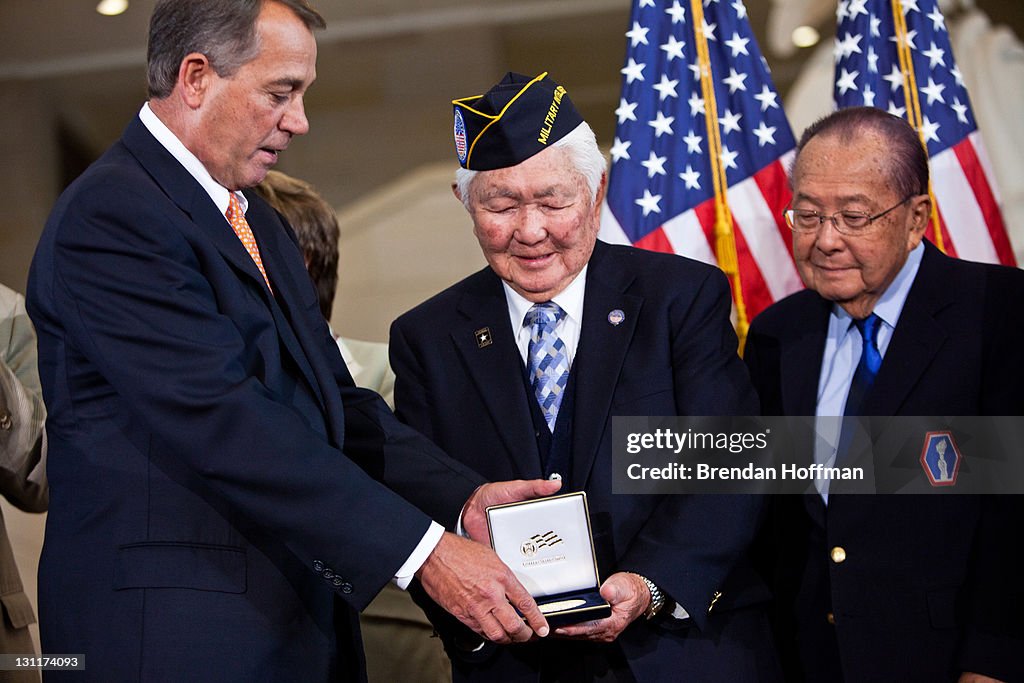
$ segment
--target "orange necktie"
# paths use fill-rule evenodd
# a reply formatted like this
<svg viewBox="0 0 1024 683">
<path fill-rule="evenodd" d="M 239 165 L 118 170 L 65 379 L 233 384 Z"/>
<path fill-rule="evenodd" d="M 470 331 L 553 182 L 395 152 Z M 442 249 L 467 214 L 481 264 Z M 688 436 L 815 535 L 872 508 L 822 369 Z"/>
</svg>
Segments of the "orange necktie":
<svg viewBox="0 0 1024 683">
<path fill-rule="evenodd" d="M 235 233 L 253 260 L 271 291 L 273 291 L 265 270 L 254 235 L 245 217 L 236 194 L 230 192 L 229 206 L 225 214 Z"/>
</svg>

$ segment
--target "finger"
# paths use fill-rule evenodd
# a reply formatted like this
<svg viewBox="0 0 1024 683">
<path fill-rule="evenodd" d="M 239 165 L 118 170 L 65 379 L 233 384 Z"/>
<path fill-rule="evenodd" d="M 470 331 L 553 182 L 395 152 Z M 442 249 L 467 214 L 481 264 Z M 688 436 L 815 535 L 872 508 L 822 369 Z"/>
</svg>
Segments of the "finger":
<svg viewBox="0 0 1024 683">
<path fill-rule="evenodd" d="M 487 490 L 481 492 L 489 505 L 515 502 L 553 494 L 561 488 L 561 481 L 542 479 L 535 479 L 531 480 L 517 480 L 487 484 L 483 487 Z"/>
<path fill-rule="evenodd" d="M 501 644 L 509 644 L 511 641 L 504 626 L 490 611 L 477 618 L 477 625 L 474 629 L 482 636 L 488 640 Z M 472 625 L 468 624 L 472 629 Z"/>
<path fill-rule="evenodd" d="M 514 500 L 526 500 L 553 495 L 561 489 L 562 485 L 561 480 L 540 479 L 523 481 L 521 487 L 517 490 L 518 497 Z"/>
<path fill-rule="evenodd" d="M 510 572 L 508 576 L 509 581 L 506 586 L 506 594 L 509 600 L 516 608 L 532 631 L 542 638 L 548 635 L 550 631 L 549 625 L 532 597 Z"/>
<path fill-rule="evenodd" d="M 508 498 L 510 502 L 515 502 L 549 494 L 551 492 L 557 491 L 561 486 L 561 482 L 556 480 L 538 479 L 530 480 L 515 480 L 503 483 L 502 495 Z"/>
<path fill-rule="evenodd" d="M 587 638 L 596 632 L 601 629 L 600 623 L 604 620 L 594 620 L 561 627 L 555 630 L 555 634 L 561 637 L 574 638 Z"/>
<path fill-rule="evenodd" d="M 647 587 L 636 575 L 625 572 L 617 572 L 608 577 L 600 589 L 600 593 L 610 604 L 638 602 L 649 594 Z"/>
<path fill-rule="evenodd" d="M 523 620 L 521 616 L 513 609 L 511 605 L 506 603 L 505 606 L 496 608 L 492 613 L 512 642 L 526 642 L 533 636 L 534 632 Z"/>
<path fill-rule="evenodd" d="M 614 576 L 609 578 L 600 589 L 600 595 L 611 605 L 616 605 L 623 597 L 624 591 L 620 590 L 618 583 L 613 581 Z"/>
<path fill-rule="evenodd" d="M 647 606 L 650 594 L 647 588 L 636 575 L 623 572 L 617 572 L 609 577 L 601 587 L 600 592 L 612 607 L 613 617 L 621 617 L 627 624 L 637 618 Z"/>
<path fill-rule="evenodd" d="M 555 480 L 547 479 L 541 479 L 539 480 L 532 480 L 535 482 L 534 489 L 534 496 L 545 496 L 550 495 L 558 491 L 562 486 L 562 481 L 559 479 Z"/>
</svg>

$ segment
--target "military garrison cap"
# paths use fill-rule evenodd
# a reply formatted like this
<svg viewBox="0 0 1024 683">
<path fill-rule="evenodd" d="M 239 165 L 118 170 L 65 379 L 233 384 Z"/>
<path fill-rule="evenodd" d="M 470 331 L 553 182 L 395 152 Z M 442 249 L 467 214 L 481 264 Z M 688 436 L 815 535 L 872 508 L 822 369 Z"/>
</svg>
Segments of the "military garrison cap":
<svg viewBox="0 0 1024 683">
<path fill-rule="evenodd" d="M 453 100 L 455 147 L 461 166 L 467 169 L 482 171 L 514 166 L 545 149 L 575 129 L 583 120 L 568 96 L 565 89 L 549 78 L 545 72 L 534 78 L 510 72 L 484 95 Z"/>
</svg>

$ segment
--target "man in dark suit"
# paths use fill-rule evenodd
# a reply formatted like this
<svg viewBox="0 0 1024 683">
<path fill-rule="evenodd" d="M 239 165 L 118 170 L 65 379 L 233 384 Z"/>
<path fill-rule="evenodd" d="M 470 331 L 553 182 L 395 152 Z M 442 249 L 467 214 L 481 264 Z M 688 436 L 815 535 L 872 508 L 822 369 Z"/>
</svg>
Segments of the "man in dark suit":
<svg viewBox="0 0 1024 683">
<path fill-rule="evenodd" d="M 307 131 L 302 99 L 315 76 L 315 30 L 324 20 L 302 0 L 161 0 L 150 21 L 149 101 L 116 144 L 62 195 L 47 224 L 29 275 L 29 311 L 39 331 L 41 381 L 52 421 L 49 430 L 51 501 L 39 581 L 43 652 L 85 654 L 85 668 L 74 680 L 328 681 L 365 679 L 356 613 L 391 579 L 403 586 L 415 576 L 435 599 L 483 635 L 505 643 L 547 633 L 547 625 L 532 599 L 490 550 L 445 531 L 434 519 L 454 527 L 461 509 L 467 530 L 479 529 L 487 502 L 552 491 L 544 482 L 477 486 L 482 479 L 396 420 L 376 393 L 355 388 L 325 324 L 292 232 L 263 201 L 239 191 L 260 181 L 293 137 Z"/>
<path fill-rule="evenodd" d="M 592 132 L 575 109 L 564 89 L 549 78 L 510 74 L 484 96 L 455 101 L 456 148 L 461 164 L 453 190 L 469 211 L 478 241 L 489 265 L 400 317 L 391 328 L 391 357 L 396 376 L 396 412 L 453 456 L 490 479 L 549 477 L 563 481 L 563 490 L 587 492 L 603 597 L 612 605 L 611 617 L 557 629 L 549 642 L 477 650 L 453 633 L 445 633 L 456 680 L 497 681 L 749 681 L 772 680 L 776 670 L 766 620 L 760 608 L 767 594 L 750 572 L 744 556 L 760 516 L 761 499 L 750 497 L 612 495 L 612 415 L 748 415 L 757 408 L 729 321 L 730 299 L 727 281 L 718 269 L 680 257 L 597 242 L 606 165 Z"/>
<path fill-rule="evenodd" d="M 799 144 L 792 174 L 794 196 L 787 218 L 792 228 L 794 257 L 807 288 L 764 310 L 751 327 L 745 354 L 766 415 L 842 416 L 1019 415 L 1024 411 L 1024 337 L 1018 315 L 1024 300 L 1024 272 L 949 258 L 922 238 L 930 215 L 927 159 L 915 131 L 905 121 L 874 108 L 843 109 L 809 127 Z M 951 495 L 830 495 L 827 490 L 807 496 L 777 497 L 770 526 L 776 561 L 779 638 L 789 679 L 828 682 L 1021 680 L 1019 608 L 1007 608 L 1020 598 L 1019 579 L 1010 578 L 1020 507 L 1019 497 Z M 823 433 L 814 458 L 826 465 L 843 456 L 842 440 Z M 930 486 L 925 471 L 914 459 L 902 484 Z M 892 464 L 894 453 L 875 453 L 876 469 Z"/>
</svg>

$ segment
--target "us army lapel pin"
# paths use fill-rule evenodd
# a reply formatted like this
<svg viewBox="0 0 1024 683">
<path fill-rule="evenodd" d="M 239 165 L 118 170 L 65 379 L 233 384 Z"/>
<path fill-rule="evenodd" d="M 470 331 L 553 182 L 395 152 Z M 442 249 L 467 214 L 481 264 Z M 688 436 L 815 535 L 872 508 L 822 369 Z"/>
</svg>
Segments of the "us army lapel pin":
<svg viewBox="0 0 1024 683">
<path fill-rule="evenodd" d="M 491 332 L 488 327 L 484 327 L 475 331 L 474 333 L 478 348 L 483 348 L 489 346 L 493 343 Z"/>
</svg>

